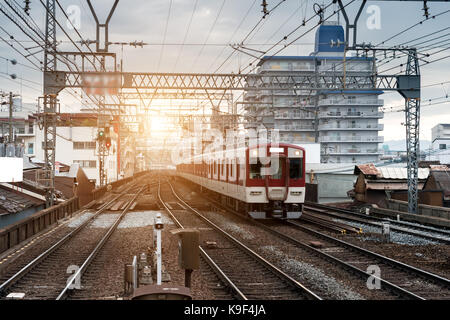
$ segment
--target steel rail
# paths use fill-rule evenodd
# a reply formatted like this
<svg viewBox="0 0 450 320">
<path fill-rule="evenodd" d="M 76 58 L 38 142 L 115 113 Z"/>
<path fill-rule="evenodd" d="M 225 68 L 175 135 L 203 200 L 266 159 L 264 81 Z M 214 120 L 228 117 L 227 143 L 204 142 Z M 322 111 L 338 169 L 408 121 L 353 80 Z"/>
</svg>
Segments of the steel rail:
<svg viewBox="0 0 450 320">
<path fill-rule="evenodd" d="M 326 257 L 332 261 L 340 264 L 357 273 L 366 277 L 370 276 L 379 280 L 393 290 L 405 296 L 415 299 L 425 300 L 424 298 L 398 286 L 386 280 L 377 277 L 353 266 L 341 260 L 303 243 L 296 239 L 272 229 L 262 223 L 248 217 L 246 217 L 232 209 L 225 207 L 213 199 L 206 196 L 203 196 L 219 208 L 224 209 L 241 218 L 251 222 L 258 226 L 260 226 L 270 232 L 275 233 L 294 244 L 297 244 L 307 249 L 315 252 Z M 435 274 L 414 267 L 396 260 L 384 256 L 349 243 L 321 233 L 312 229 L 303 226 L 293 221 L 279 219 L 279 221 L 289 224 L 291 224 L 310 233 L 320 236 L 330 241 L 347 246 L 368 256 L 375 257 L 392 266 L 402 269 L 402 270 L 412 272 L 422 277 L 446 286 L 450 288 L 450 280 Z"/>
<path fill-rule="evenodd" d="M 200 253 L 202 257 L 213 270 L 230 289 L 239 300 L 249 300 L 239 289 L 232 281 L 220 268 L 204 250 L 199 244 Z M 160 193 L 160 183 L 158 189 L 158 198 L 161 203 L 164 207 L 172 219 L 179 228 L 184 229 L 184 227 L 175 216 L 170 208 L 166 204 L 162 199 Z"/>
<path fill-rule="evenodd" d="M 350 225 L 346 225 L 342 223 L 340 223 L 325 219 L 321 217 L 315 216 L 303 210 L 303 212 L 299 220 L 303 220 L 309 223 L 315 224 L 328 229 L 332 231 L 336 231 L 342 234 L 353 233 L 362 233 L 362 230 L 354 227 Z"/>
<path fill-rule="evenodd" d="M 119 217 L 115 220 L 114 224 L 110 227 L 108 231 L 102 238 L 82 265 L 72 277 L 70 281 L 68 281 L 65 288 L 61 292 L 55 300 L 60 300 L 65 298 L 68 294 L 68 291 L 72 289 L 70 288 L 74 282 L 77 278 L 82 276 L 96 256 L 100 251 L 108 240 L 119 224 L 128 211 L 131 206 L 137 198 L 147 185 L 143 185 L 139 190 L 132 198 L 127 204 L 121 213 Z"/>
<path fill-rule="evenodd" d="M 235 238 L 223 230 L 218 226 L 204 216 L 197 210 L 192 207 L 177 195 L 169 181 L 169 185 L 172 191 L 173 195 L 184 205 L 191 211 L 204 221 L 230 240 L 243 250 L 248 254 L 256 259 L 271 270 L 277 275 L 283 278 L 307 295 L 308 298 L 312 299 L 323 300 L 321 298 L 302 284 L 281 270 L 257 253 Z"/>
<path fill-rule="evenodd" d="M 397 232 L 411 235 L 447 244 L 450 244 L 450 233 L 445 230 L 437 230 L 426 226 L 412 225 L 389 219 L 385 219 L 371 216 L 369 217 L 365 215 L 339 208 L 335 208 L 318 204 L 308 204 L 303 206 L 304 208 L 311 211 L 315 211 L 324 215 L 332 216 L 332 217 L 349 221 L 357 222 L 378 228 L 382 228 L 381 222 L 389 222 L 391 230 Z M 434 233 L 440 236 L 435 236 L 423 233 L 422 232 Z M 335 212 L 326 212 L 319 209 L 329 210 Z M 339 212 L 348 215 L 346 216 L 338 215 Z M 368 220 L 374 220 L 379 222 L 370 221 Z M 440 238 L 444 236 L 448 238 Z M 352 214 L 352 217 L 348 216 Z M 406 230 L 408 229 L 414 229 L 412 230 Z"/>
<path fill-rule="evenodd" d="M 415 274 L 421 277 L 434 282 L 445 286 L 450 288 L 450 280 L 441 276 L 432 273 L 412 266 L 407 264 L 382 255 L 347 242 L 327 235 L 317 231 L 301 225 L 296 222 L 284 220 L 286 224 L 292 225 L 309 233 L 348 248 L 354 251 L 365 254 L 366 256 L 373 257 L 384 262 L 385 263 L 390 265 Z"/>
<path fill-rule="evenodd" d="M 418 300 L 425 300 L 425 299 L 388 281 L 369 273 L 328 254 L 317 249 L 302 242 L 301 241 L 290 236 L 277 231 L 269 227 L 262 223 L 250 218 L 246 217 L 231 209 L 224 207 L 216 201 L 208 197 L 206 197 L 210 202 L 215 203 L 216 207 L 224 209 L 241 218 L 251 222 L 265 230 L 295 245 L 305 249 L 316 254 L 324 257 L 333 263 L 336 263 L 366 279 L 370 277 L 379 281 L 393 291 L 403 296 Z M 280 221 L 286 221 L 281 219 L 280 219 Z"/>
<path fill-rule="evenodd" d="M 0 285 L 0 295 L 8 288 L 29 272 L 36 266 L 46 259 L 49 255 L 55 251 L 78 233 L 91 221 L 97 217 L 109 207 L 109 205 L 113 203 L 118 199 L 126 194 L 133 186 L 133 185 L 109 201 L 103 204 L 96 212 L 93 216 L 88 219 L 75 229 L 68 234 L 62 238 L 56 243 L 46 250 L 16 273 L 6 281 Z"/>
</svg>

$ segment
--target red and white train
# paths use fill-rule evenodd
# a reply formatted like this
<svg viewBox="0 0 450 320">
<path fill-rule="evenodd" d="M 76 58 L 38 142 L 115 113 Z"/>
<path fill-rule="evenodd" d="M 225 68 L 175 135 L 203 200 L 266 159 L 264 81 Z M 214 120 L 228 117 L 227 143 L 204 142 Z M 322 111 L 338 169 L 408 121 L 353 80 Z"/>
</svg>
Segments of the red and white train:
<svg viewBox="0 0 450 320">
<path fill-rule="evenodd" d="M 223 203 L 231 207 L 237 211 L 244 212 L 256 219 L 261 219 L 273 217 L 295 219 L 301 216 L 301 208 L 305 198 L 305 150 L 299 146 L 284 143 L 280 143 L 273 147 L 270 143 L 220 152 L 202 154 L 191 158 L 185 163 L 177 165 L 177 175 L 196 184 L 203 190 L 207 190 Z M 258 154 L 265 151 L 267 157 L 271 159 L 271 163 L 263 164 Z M 271 166 L 276 169 L 267 174 L 262 169 L 270 167 L 274 160 L 279 164 Z"/>
</svg>

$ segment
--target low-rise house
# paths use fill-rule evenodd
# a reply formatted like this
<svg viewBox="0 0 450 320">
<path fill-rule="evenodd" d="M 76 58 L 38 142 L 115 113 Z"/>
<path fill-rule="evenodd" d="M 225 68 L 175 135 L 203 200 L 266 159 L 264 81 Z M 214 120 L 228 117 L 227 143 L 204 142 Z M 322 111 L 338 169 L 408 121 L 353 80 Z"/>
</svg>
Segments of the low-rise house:
<svg viewBox="0 0 450 320">
<path fill-rule="evenodd" d="M 429 175 L 425 183 L 423 189 L 425 191 L 434 191 L 437 193 L 433 200 L 433 203 L 429 203 L 427 204 L 446 207 L 450 207 L 450 168 L 444 165 L 430 165 L 430 171 Z"/>
<path fill-rule="evenodd" d="M 357 175 L 357 179 L 355 183 L 354 188 L 349 194 L 357 201 L 375 204 L 381 207 L 385 207 L 386 203 L 385 200 L 390 197 L 396 199 L 398 194 L 402 195 L 403 193 L 407 196 L 408 185 L 407 176 L 407 169 L 399 167 L 377 167 L 372 163 L 354 166 L 354 175 Z M 429 173 L 429 168 L 418 168 L 418 189 L 422 190 Z"/>
</svg>

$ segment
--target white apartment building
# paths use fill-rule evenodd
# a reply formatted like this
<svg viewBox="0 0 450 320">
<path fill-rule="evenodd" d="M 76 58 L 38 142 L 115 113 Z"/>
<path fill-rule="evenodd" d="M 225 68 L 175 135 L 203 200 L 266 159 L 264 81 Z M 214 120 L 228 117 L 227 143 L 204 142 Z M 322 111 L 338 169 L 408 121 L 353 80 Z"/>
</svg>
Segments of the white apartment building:
<svg viewBox="0 0 450 320">
<path fill-rule="evenodd" d="M 81 113 L 60 113 L 58 117 L 55 158 L 57 162 L 68 165 L 78 162 L 90 180 L 99 185 L 99 165 L 97 136 L 98 132 L 97 125 L 97 114 Z M 23 147 L 23 154 L 36 162 L 42 162 L 44 158 L 44 152 L 43 148 L 44 134 L 43 130 L 39 127 L 36 114 L 37 106 L 33 104 L 22 103 L 21 98 L 13 98 L 13 115 L 12 119 L 13 133 L 16 149 Z M 118 136 L 111 126 L 110 133 L 112 145 L 109 149 L 109 154 L 105 159 L 105 171 L 107 178 L 107 182 L 115 181 L 119 178 L 133 176 L 135 168 L 135 144 L 132 137 L 121 138 L 122 144 L 118 147 Z M 0 105 L 0 135 L 6 143 L 9 138 L 9 105 Z M 0 150 L 6 151 L 4 146 Z"/>
<path fill-rule="evenodd" d="M 428 155 L 427 159 L 433 161 L 440 161 L 441 164 L 450 164 L 450 124 L 438 124 L 432 128 L 432 141 L 431 150 Z"/>
<path fill-rule="evenodd" d="M 24 154 L 30 155 L 34 155 L 35 141 L 35 118 L 32 113 L 32 112 L 36 110 L 36 105 L 28 103 L 22 103 L 21 98 L 13 98 L 13 105 L 12 123 L 13 131 L 13 139 L 18 146 L 23 146 Z M 9 141 L 9 127 L 10 123 L 9 118 L 9 104 L 4 105 L 0 105 L 0 137 L 2 137 L 5 143 Z"/>
<path fill-rule="evenodd" d="M 309 143 L 317 142 L 321 143 L 321 161 L 327 163 L 358 163 L 377 162 L 381 153 L 378 149 L 378 144 L 383 142 L 383 137 L 379 137 L 378 132 L 383 130 L 383 125 L 377 122 L 384 117 L 379 110 L 384 101 L 377 98 L 383 91 L 363 90 L 359 89 L 349 92 L 322 90 L 271 90 L 249 91 L 245 93 L 246 109 L 247 115 L 257 120 L 247 124 L 247 127 L 258 127 L 260 122 L 268 129 L 278 129 L 280 134 L 280 141 L 291 143 Z M 343 72 L 364 75 L 373 74 L 374 64 L 371 57 L 347 57 L 343 64 L 344 50 L 344 29 L 336 23 L 325 22 L 317 29 L 315 51 L 309 56 L 273 56 L 265 57 L 260 61 L 258 73 L 262 74 L 275 73 L 283 73 L 318 76 L 331 72 Z"/>
<path fill-rule="evenodd" d="M 97 114 L 73 113 L 63 113 L 59 115 L 60 120 L 56 129 L 57 134 L 56 139 L 56 152 L 55 157 L 56 161 L 70 166 L 74 163 L 78 163 L 91 181 L 95 181 L 97 186 L 99 183 L 99 164 L 97 134 L 98 134 L 97 123 Z M 105 159 L 105 171 L 108 183 L 119 179 L 119 174 L 117 165 L 118 161 L 117 150 L 117 136 L 111 127 L 110 132 L 112 145 L 109 149 L 109 154 Z M 44 160 L 44 132 L 36 127 L 36 137 L 35 156 L 36 160 Z"/>
</svg>

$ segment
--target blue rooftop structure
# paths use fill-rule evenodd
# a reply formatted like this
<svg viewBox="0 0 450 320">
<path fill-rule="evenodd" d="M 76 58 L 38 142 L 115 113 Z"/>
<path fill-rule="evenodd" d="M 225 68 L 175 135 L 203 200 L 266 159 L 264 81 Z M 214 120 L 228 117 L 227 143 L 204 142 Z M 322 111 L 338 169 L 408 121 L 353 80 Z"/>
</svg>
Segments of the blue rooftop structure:
<svg viewBox="0 0 450 320">
<path fill-rule="evenodd" d="M 265 56 L 259 61 L 258 66 L 261 66 L 265 61 L 272 60 L 293 60 L 297 61 L 302 60 L 317 60 L 334 59 L 338 60 L 342 59 L 345 47 L 345 36 L 343 27 L 340 25 L 328 25 L 324 24 L 319 26 L 316 31 L 315 42 L 315 51 L 309 56 Z M 346 60 L 372 60 L 372 57 L 346 57 Z M 330 55 L 320 56 L 319 53 L 336 53 L 336 55 Z"/>
<path fill-rule="evenodd" d="M 344 30 L 342 26 L 338 25 L 320 25 L 316 31 L 315 42 L 315 53 L 324 52 L 330 52 L 343 53 L 345 48 L 345 39 Z"/>
</svg>

